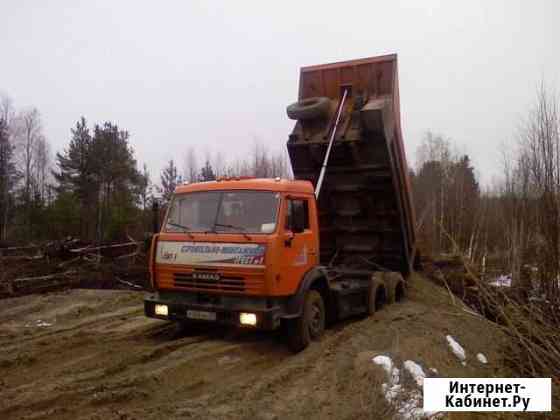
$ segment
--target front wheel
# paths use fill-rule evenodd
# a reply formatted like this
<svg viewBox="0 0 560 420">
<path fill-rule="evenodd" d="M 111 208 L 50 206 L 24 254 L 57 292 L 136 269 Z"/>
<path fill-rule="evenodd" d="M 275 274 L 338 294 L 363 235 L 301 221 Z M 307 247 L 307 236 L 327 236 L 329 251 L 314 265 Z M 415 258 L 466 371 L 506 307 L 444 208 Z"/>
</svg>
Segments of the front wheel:
<svg viewBox="0 0 560 420">
<path fill-rule="evenodd" d="M 325 327 L 325 307 L 323 299 L 320 293 L 315 290 L 311 290 L 306 293 L 304 301 L 303 314 L 299 317 L 288 322 L 288 336 L 290 348 L 295 352 L 301 351 L 307 347 L 312 340 L 316 340 L 323 334 Z"/>
</svg>

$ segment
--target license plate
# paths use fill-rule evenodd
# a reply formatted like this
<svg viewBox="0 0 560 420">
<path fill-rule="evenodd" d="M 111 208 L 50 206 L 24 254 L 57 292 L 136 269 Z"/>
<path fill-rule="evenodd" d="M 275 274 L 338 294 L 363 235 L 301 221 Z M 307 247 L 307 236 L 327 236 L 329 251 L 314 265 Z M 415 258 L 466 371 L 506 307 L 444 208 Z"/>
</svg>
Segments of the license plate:
<svg viewBox="0 0 560 420">
<path fill-rule="evenodd" d="M 214 321 L 216 320 L 216 313 L 212 312 L 201 311 L 193 310 L 187 310 L 187 317 L 191 319 Z"/>
</svg>

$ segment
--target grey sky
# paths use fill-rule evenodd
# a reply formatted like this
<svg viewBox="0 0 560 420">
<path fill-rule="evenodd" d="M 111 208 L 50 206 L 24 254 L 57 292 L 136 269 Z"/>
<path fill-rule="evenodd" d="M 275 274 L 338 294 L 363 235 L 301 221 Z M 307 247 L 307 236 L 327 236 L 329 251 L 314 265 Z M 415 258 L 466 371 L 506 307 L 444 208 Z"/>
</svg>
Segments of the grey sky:
<svg viewBox="0 0 560 420">
<path fill-rule="evenodd" d="M 0 4 L 0 90 L 11 96 L 17 107 L 36 106 L 42 114 L 46 135 L 56 151 L 66 146 L 76 120 L 83 114 L 90 123 L 110 120 L 129 130 L 138 161 L 148 163 L 154 178 L 167 159 L 174 158 L 181 164 L 187 148 L 193 145 L 200 154 L 221 150 L 227 158 L 248 152 L 256 137 L 276 151 L 283 147 L 293 123 L 285 115 L 285 106 L 296 99 L 298 75 L 300 66 L 392 53 L 398 53 L 403 127 L 409 162 L 414 163 L 414 152 L 425 130 L 440 132 L 465 146 L 486 182 L 497 172 L 499 161 L 498 145 L 511 138 L 520 117 L 533 100 L 536 86 L 542 78 L 555 87 L 560 83 L 560 56 L 558 52 L 560 3 L 556 1 L 372 1 L 363 2 L 259 1 L 80 1 L 74 0 L 46 1 L 2 0 Z"/>
</svg>

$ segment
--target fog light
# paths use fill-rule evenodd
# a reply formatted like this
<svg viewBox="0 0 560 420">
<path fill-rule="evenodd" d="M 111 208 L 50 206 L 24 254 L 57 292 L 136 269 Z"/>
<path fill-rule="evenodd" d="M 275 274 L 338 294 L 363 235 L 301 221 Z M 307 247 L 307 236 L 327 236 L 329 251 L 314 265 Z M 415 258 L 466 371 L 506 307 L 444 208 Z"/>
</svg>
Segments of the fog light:
<svg viewBox="0 0 560 420">
<path fill-rule="evenodd" d="M 244 325 L 256 326 L 257 322 L 257 315 L 253 313 L 240 313 L 240 315 L 239 319 L 241 324 Z"/>
<path fill-rule="evenodd" d="M 166 305 L 160 304 L 156 304 L 155 307 L 155 314 L 161 316 L 168 316 L 168 306 Z"/>
</svg>

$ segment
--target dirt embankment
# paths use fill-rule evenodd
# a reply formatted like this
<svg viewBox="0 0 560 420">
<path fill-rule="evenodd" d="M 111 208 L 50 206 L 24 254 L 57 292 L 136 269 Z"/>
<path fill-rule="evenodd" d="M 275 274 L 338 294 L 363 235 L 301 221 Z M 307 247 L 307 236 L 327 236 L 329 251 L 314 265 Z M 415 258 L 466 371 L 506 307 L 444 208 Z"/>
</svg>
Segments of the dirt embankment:
<svg viewBox="0 0 560 420">
<path fill-rule="evenodd" d="M 374 317 L 339 323 L 328 330 L 324 338 L 296 356 L 287 350 L 279 333 L 259 333 L 218 328 L 202 328 L 182 333 L 172 324 L 143 317 L 142 293 L 119 291 L 79 290 L 3 300 L 0 312 L 0 419 L 122 419 L 239 418 L 263 419 L 308 418 L 358 419 L 385 418 L 391 410 L 380 391 L 385 378 L 383 370 L 370 361 L 376 354 L 388 354 L 397 365 L 411 359 L 430 371 L 436 368 L 438 376 L 488 376 L 496 373 L 501 335 L 489 322 L 464 311 L 458 302 L 453 303 L 448 292 L 415 275 L 405 302 L 383 308 Z M 449 349 L 445 338 L 448 333 L 456 338 L 467 351 L 466 365 L 461 364 Z M 478 352 L 484 353 L 490 363 L 483 365 L 475 359 Z"/>
</svg>

